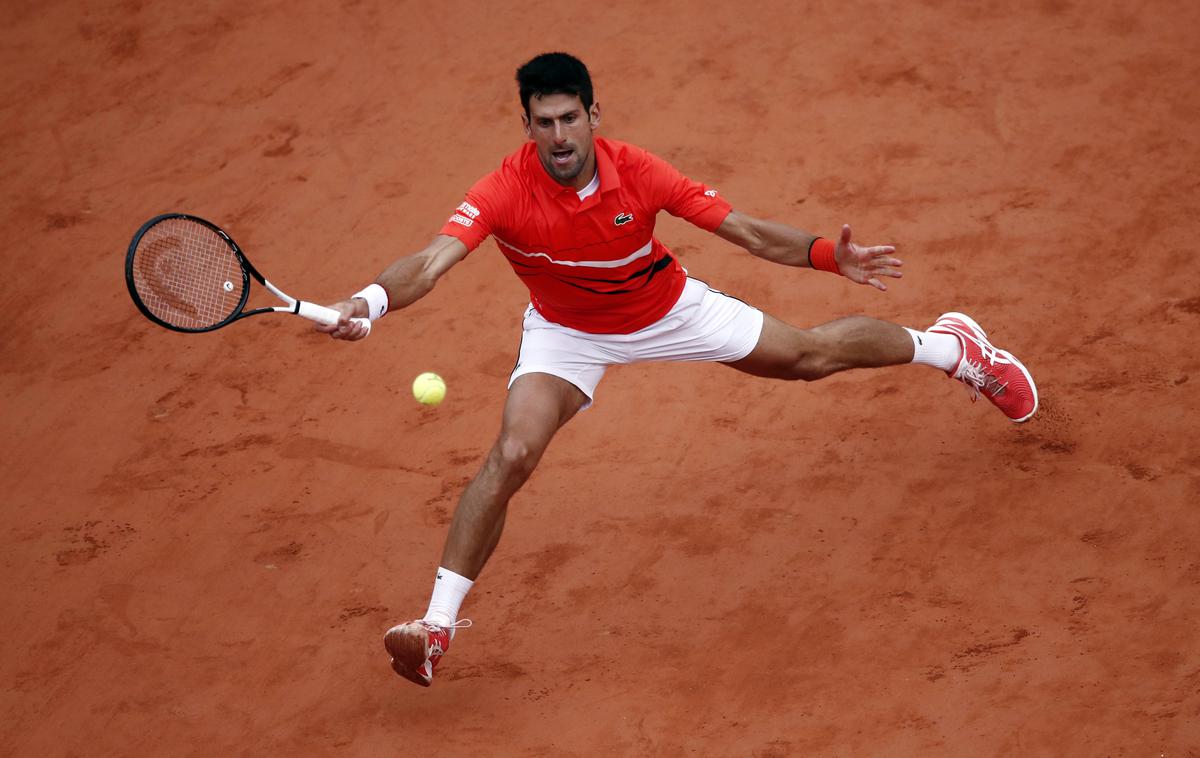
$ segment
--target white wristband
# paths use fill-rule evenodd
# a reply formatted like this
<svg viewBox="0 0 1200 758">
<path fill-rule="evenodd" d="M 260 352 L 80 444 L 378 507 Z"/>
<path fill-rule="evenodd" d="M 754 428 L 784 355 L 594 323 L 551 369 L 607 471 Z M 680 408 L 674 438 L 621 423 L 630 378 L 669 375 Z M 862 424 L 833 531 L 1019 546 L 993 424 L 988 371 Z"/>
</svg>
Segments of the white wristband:
<svg viewBox="0 0 1200 758">
<path fill-rule="evenodd" d="M 389 304 L 388 294 L 382 286 L 376 283 L 372 283 L 362 290 L 354 294 L 351 298 L 360 298 L 366 301 L 368 308 L 368 317 L 370 321 L 375 321 L 387 313 Z"/>
</svg>

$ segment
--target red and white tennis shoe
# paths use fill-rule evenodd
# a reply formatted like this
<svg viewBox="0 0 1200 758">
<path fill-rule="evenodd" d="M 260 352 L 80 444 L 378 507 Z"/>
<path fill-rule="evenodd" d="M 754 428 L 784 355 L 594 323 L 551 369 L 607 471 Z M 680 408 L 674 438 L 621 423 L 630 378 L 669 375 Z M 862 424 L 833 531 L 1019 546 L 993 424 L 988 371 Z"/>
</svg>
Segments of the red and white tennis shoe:
<svg viewBox="0 0 1200 758">
<path fill-rule="evenodd" d="M 424 620 L 416 620 L 392 627 L 385 635 L 385 646 L 392 659 L 392 667 L 396 673 L 421 686 L 431 686 L 434 669 L 449 647 L 453 629 L 469 627 L 472 623 L 465 619 L 448 626 L 443 626 Z"/>
<path fill-rule="evenodd" d="M 1029 419 L 1039 406 L 1036 386 L 1027 369 L 1017 358 L 1007 351 L 996 348 L 988 339 L 986 334 L 974 320 L 962 313 L 950 312 L 942 315 L 927 331 L 955 335 L 962 345 L 963 354 L 957 366 L 947 374 L 964 383 L 971 391 L 973 401 L 982 393 L 1013 422 L 1023 422 Z"/>
</svg>

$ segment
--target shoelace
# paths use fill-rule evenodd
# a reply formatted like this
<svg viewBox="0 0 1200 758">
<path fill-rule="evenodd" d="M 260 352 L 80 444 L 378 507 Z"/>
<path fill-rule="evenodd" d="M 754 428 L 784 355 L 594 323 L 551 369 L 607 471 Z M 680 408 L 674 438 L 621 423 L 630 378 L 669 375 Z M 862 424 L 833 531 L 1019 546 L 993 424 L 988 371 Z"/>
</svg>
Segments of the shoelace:
<svg viewBox="0 0 1200 758">
<path fill-rule="evenodd" d="M 1001 383 L 997 378 L 986 372 L 982 363 L 966 361 L 960 371 L 958 378 L 966 384 L 973 403 L 977 399 L 981 391 L 987 392 L 991 397 L 998 397 L 1004 393 L 1007 387 L 1007 383 Z"/>
<path fill-rule="evenodd" d="M 421 619 L 416 621 L 433 633 L 440 632 L 448 632 L 448 637 L 453 637 L 453 631 L 462 628 L 470 628 L 473 624 L 470 619 L 460 619 L 450 624 L 445 625 Z M 432 636 L 429 653 L 431 659 L 445 654 L 445 649 L 438 638 Z"/>
<path fill-rule="evenodd" d="M 443 631 L 447 632 L 448 638 L 453 638 L 455 629 L 468 628 L 474 625 L 470 619 L 460 619 L 450 624 L 444 625 L 424 620 L 419 621 L 432 631 Z M 441 644 L 435 640 L 431 649 L 431 655 L 442 655 L 445 651 Z"/>
<path fill-rule="evenodd" d="M 425 619 L 418 619 L 417 622 L 427 627 L 437 630 L 447 630 L 465 628 L 470 628 L 473 624 L 470 619 L 460 619 L 450 624 L 443 624 Z"/>
<path fill-rule="evenodd" d="M 982 361 L 965 360 L 956 376 L 966 384 L 973 403 L 977 400 L 981 391 L 988 393 L 993 398 L 1001 396 L 1006 390 L 1008 385 L 999 381 L 997 377 L 987 371 L 984 361 L 989 365 L 1012 364 L 1007 359 L 1003 358 L 993 346 L 977 337 L 971 330 L 947 324 L 945 325 L 965 340 L 970 340 L 980 349 Z"/>
</svg>

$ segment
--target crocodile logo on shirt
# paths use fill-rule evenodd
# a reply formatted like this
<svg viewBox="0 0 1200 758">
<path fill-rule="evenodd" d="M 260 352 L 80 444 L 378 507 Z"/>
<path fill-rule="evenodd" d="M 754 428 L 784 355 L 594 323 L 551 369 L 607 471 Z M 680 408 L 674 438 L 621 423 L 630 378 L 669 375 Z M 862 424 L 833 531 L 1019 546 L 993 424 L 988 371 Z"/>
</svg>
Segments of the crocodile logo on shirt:
<svg viewBox="0 0 1200 758">
<path fill-rule="evenodd" d="M 614 219 L 614 225 L 619 226 L 632 222 L 634 218 L 633 214 L 628 212 L 621 212 Z"/>
</svg>

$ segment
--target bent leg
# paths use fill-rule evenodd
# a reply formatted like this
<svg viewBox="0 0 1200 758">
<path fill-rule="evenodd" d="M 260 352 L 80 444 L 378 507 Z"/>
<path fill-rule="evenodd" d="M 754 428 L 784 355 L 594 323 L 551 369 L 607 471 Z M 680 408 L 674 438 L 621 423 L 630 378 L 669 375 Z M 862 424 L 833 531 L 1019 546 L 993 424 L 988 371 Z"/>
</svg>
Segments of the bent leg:
<svg viewBox="0 0 1200 758">
<path fill-rule="evenodd" d="M 502 531 L 509 499 L 528 479 L 554 435 L 587 401 L 586 394 L 562 378 L 542 373 L 532 373 L 519 376 L 511 386 L 506 400 L 500 434 L 479 472 L 463 492 L 453 517 L 440 565 L 472 581 L 476 578 L 498 543 Z"/>
<path fill-rule="evenodd" d="M 847 369 L 878 367 L 908 363 L 914 359 L 913 339 L 903 327 L 887 322 L 863 316 L 845 317 L 807 330 L 796 328 L 764 313 L 763 328 L 757 345 L 747 357 L 725 364 L 744 372 L 761 377 L 813 381 Z"/>
</svg>

